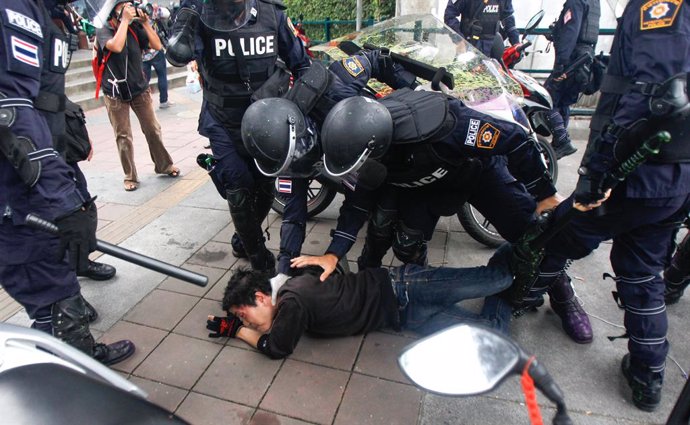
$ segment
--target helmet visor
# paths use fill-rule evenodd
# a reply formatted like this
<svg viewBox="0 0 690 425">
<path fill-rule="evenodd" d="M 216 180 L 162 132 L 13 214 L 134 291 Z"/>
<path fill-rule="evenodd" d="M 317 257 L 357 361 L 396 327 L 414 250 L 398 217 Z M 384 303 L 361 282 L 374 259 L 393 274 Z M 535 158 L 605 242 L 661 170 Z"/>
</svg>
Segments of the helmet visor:
<svg viewBox="0 0 690 425">
<path fill-rule="evenodd" d="M 252 16 L 252 12 L 251 1 L 247 0 L 208 0 L 203 6 L 200 20 L 209 28 L 220 31 L 231 31 L 243 27 L 249 20 Z"/>
</svg>

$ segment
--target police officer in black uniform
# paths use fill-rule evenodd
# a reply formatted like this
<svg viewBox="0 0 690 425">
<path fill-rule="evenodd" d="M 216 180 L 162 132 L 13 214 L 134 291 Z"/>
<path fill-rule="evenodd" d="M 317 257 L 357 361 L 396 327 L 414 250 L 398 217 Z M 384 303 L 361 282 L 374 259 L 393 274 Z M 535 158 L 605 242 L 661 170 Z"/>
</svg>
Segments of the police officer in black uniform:
<svg viewBox="0 0 690 425">
<path fill-rule="evenodd" d="M 278 78 L 285 84 L 274 87 L 272 78 L 287 74 L 276 64 L 279 56 L 297 77 L 311 64 L 309 58 L 300 42 L 291 31 L 280 0 L 216 0 L 203 3 L 194 1 L 186 2 L 178 13 L 166 57 L 173 64 L 185 63 L 196 57 L 202 79 L 204 99 L 199 121 L 199 133 L 209 138 L 214 157 L 217 161 L 214 171 L 225 192 L 237 237 L 233 237 L 233 254 L 240 256 L 247 256 L 253 269 L 274 271 L 275 259 L 265 246 L 260 223 L 267 217 L 274 196 L 274 178 L 267 178 L 258 171 L 242 145 L 240 133 L 240 123 L 252 95 L 259 97 L 257 91 L 271 87 L 272 96 L 278 96 L 287 90 L 288 78 Z"/>
<path fill-rule="evenodd" d="M 555 60 L 553 70 L 545 85 L 552 97 L 553 103 L 553 108 L 547 116 L 547 121 L 553 135 L 552 145 L 559 159 L 565 156 L 573 154 L 577 149 L 572 145 L 567 129 L 570 112 L 570 106 L 576 102 L 580 93 L 589 81 L 591 64 L 594 57 L 594 49 L 598 39 L 600 12 L 600 0 L 566 0 L 560 15 L 553 27 L 552 39 L 555 50 Z M 569 75 L 564 75 L 563 71 L 580 57 L 586 54 L 591 58 Z"/>
<path fill-rule="evenodd" d="M 89 312 L 82 296 L 74 269 L 82 271 L 88 267 L 88 255 L 95 247 L 96 216 L 92 201 L 84 198 L 76 186 L 73 171 L 54 148 L 50 130 L 42 113 L 33 104 L 40 101 L 39 95 L 42 84 L 42 68 L 53 66 L 52 72 L 63 72 L 68 62 L 64 56 L 65 43 L 58 32 L 45 30 L 51 23 L 49 13 L 40 1 L 15 1 L 1 0 L 0 35 L 0 64 L 6 77 L 0 80 L 0 207 L 3 213 L 0 225 L 0 281 L 7 292 L 22 305 L 34 322 L 32 326 L 50 333 L 106 364 L 114 364 L 130 356 L 134 351 L 134 346 L 128 339 L 108 345 L 96 343 L 89 330 Z M 28 227 L 24 220 L 30 212 L 56 223 L 60 231 L 59 237 Z"/>
<path fill-rule="evenodd" d="M 596 210 L 578 215 L 547 246 L 546 256 L 541 265 L 541 274 L 531 295 L 556 281 L 569 279 L 563 270 L 567 260 L 585 257 L 604 240 L 613 239 L 610 257 L 617 289 L 616 299 L 625 310 L 624 320 L 629 352 L 623 357 L 622 372 L 632 390 L 632 400 L 636 407 L 648 411 L 654 410 L 660 402 L 666 356 L 670 347 L 666 337 L 668 325 L 664 297 L 665 286 L 661 274 L 670 257 L 677 226 L 685 219 L 690 208 L 690 138 L 688 134 L 690 106 L 688 99 L 687 84 L 690 62 L 687 52 L 690 47 L 690 9 L 686 3 L 677 1 L 631 0 L 623 12 L 614 38 L 609 65 L 601 87 L 601 96 L 592 121 L 589 142 L 579 170 L 580 176 L 572 199 L 563 202 L 555 212 L 556 220 L 574 201 L 582 206 L 595 205 L 607 196 L 605 182 L 607 173 L 631 155 L 646 138 L 658 130 L 668 130 L 673 140 L 661 149 L 661 153 L 640 166 L 612 191 L 603 206 L 603 213 Z"/>
<path fill-rule="evenodd" d="M 507 35 L 511 45 L 519 43 L 519 33 L 516 27 L 512 0 L 449 0 L 444 13 L 444 23 L 460 34 L 483 53 L 488 56 L 496 34 L 500 32 Z M 460 21 L 456 18 L 461 15 Z"/>
<path fill-rule="evenodd" d="M 367 84 L 372 77 L 394 88 L 416 87 L 415 76 L 393 61 L 389 55 L 377 50 L 363 50 L 355 55 L 333 62 L 326 70 L 321 63 L 315 63 L 294 85 L 284 98 L 265 99 L 252 105 L 243 118 L 242 133 L 246 148 L 253 157 L 259 170 L 265 175 L 278 178 L 278 191 L 285 204 L 283 215 L 277 273 L 291 275 L 290 259 L 299 257 L 304 240 L 307 217 L 307 195 L 309 180 L 315 173 L 314 164 L 321 156 L 317 135 L 328 112 L 339 100 L 364 93 Z M 369 210 L 367 198 L 362 191 L 368 192 L 360 186 L 359 191 L 345 190 L 346 198 L 341 211 L 347 218 L 349 213 L 357 215 Z M 348 240 L 355 238 L 336 230 L 335 234 Z M 292 124 L 288 123 L 287 116 L 292 116 L 296 121 Z M 340 259 L 349 248 L 349 243 L 344 252 L 338 249 Z M 288 145 L 288 141 L 293 141 L 293 146 Z"/>
</svg>

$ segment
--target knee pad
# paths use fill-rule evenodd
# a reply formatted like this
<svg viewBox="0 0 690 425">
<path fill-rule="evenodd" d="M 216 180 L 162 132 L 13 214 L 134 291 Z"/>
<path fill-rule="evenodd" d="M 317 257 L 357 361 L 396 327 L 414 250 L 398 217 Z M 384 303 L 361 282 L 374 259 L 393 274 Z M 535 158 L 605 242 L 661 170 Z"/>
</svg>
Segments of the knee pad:
<svg viewBox="0 0 690 425">
<path fill-rule="evenodd" d="M 396 226 L 392 247 L 394 253 L 398 259 L 404 263 L 413 263 L 422 265 L 426 265 L 426 242 L 423 231 L 409 228 L 400 221 Z"/>
<path fill-rule="evenodd" d="M 397 210 L 393 210 L 376 207 L 369 219 L 368 230 L 372 235 L 379 237 L 389 237 L 393 234 L 397 216 Z"/>
</svg>

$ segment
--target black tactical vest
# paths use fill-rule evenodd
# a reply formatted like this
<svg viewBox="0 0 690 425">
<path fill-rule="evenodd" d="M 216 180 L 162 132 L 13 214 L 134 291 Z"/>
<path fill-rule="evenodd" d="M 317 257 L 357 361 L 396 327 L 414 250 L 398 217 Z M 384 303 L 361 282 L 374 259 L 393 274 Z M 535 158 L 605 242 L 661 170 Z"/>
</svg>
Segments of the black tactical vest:
<svg viewBox="0 0 690 425">
<path fill-rule="evenodd" d="M 588 0 L 588 10 L 586 18 L 583 21 L 578 38 L 578 43 L 582 43 L 594 45 L 597 43 L 599 32 L 600 10 L 600 0 Z"/>
<path fill-rule="evenodd" d="M 473 35 L 478 36 L 483 40 L 489 39 L 493 39 L 498 30 L 500 18 L 501 0 L 473 0 L 470 3 L 467 13 L 462 13 L 460 25 L 462 33 L 469 38 Z M 478 21 L 482 28 L 481 34 L 471 34 L 471 28 L 474 21 Z"/>
<path fill-rule="evenodd" d="M 202 37 L 204 41 L 204 55 L 201 59 L 201 70 L 204 83 L 204 99 L 221 110 L 225 108 L 248 108 L 250 95 L 262 85 L 275 70 L 278 56 L 278 23 L 276 17 L 276 6 L 263 0 L 256 1 L 257 13 L 256 23 L 231 31 L 217 31 L 202 25 Z"/>
</svg>

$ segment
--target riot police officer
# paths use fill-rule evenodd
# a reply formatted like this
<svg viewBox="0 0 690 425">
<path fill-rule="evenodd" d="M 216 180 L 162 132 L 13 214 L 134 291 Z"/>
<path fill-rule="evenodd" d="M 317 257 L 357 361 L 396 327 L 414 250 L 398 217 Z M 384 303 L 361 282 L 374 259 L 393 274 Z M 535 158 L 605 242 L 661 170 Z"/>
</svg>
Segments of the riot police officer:
<svg viewBox="0 0 690 425">
<path fill-rule="evenodd" d="M 686 53 L 690 46 L 690 9 L 683 2 L 631 0 L 625 8 L 614 37 L 609 65 L 601 89 L 602 94 L 592 120 L 589 142 L 579 170 L 580 176 L 573 196 L 556 210 L 556 219 L 574 202 L 581 205 L 596 204 L 607 198 L 607 173 L 635 152 L 646 137 L 660 129 L 671 131 L 672 141 L 661 149 L 661 153 L 640 166 L 612 191 L 603 206 L 603 213 L 593 211 L 578 215 L 548 245 L 533 295 L 556 281 L 569 279 L 563 268 L 568 260 L 585 257 L 604 240 L 613 239 L 610 257 L 617 289 L 617 301 L 625 310 L 624 320 L 629 352 L 622 359 L 622 372 L 632 390 L 632 401 L 640 410 L 653 411 L 660 402 L 666 358 L 669 346 L 666 336 L 668 326 L 661 273 L 668 260 L 678 224 L 684 220 L 690 208 L 690 139 L 687 132 L 690 106 L 687 91 L 687 76 L 690 69 L 690 60 Z"/>
<path fill-rule="evenodd" d="M 1 18 L 0 64 L 6 77 L 0 80 L 0 208 L 3 212 L 0 228 L 0 281 L 7 292 L 22 305 L 33 322 L 32 326 L 50 333 L 108 365 L 124 360 L 134 352 L 134 346 L 128 339 L 108 345 L 96 343 L 89 329 L 89 312 L 82 296 L 74 269 L 82 271 L 88 267 L 88 255 L 95 247 L 96 216 L 92 201 L 84 198 L 76 187 L 72 170 L 54 149 L 49 127 L 34 103 L 40 104 L 39 96 L 44 67 L 52 67 L 52 72 L 59 73 L 66 69 L 65 44 L 58 32 L 44 30 L 51 24 L 48 11 L 39 2 L 2 0 Z M 56 223 L 60 231 L 59 237 L 28 227 L 24 220 L 30 212 Z"/>
<path fill-rule="evenodd" d="M 320 159 L 321 153 L 317 137 L 325 117 L 338 100 L 363 93 L 371 77 L 384 82 L 393 88 L 416 87 L 415 76 L 393 61 L 389 55 L 378 50 L 363 50 L 353 56 L 333 62 L 327 69 L 320 63 L 314 63 L 310 69 L 296 81 L 293 87 L 284 98 L 266 99 L 255 103 L 249 108 L 242 121 L 242 135 L 246 148 L 255 160 L 258 169 L 266 176 L 278 178 L 278 191 L 285 204 L 281 229 L 280 248 L 277 271 L 287 275 L 291 273 L 290 260 L 299 256 L 304 239 L 307 216 L 307 195 L 309 180 L 315 173 L 314 164 Z M 345 201 L 342 206 L 345 219 L 351 214 L 359 216 L 369 210 L 368 191 L 361 184 L 357 191 L 345 188 Z M 346 250 L 338 249 L 339 258 L 343 257 L 355 237 L 343 232 L 339 227 L 333 234 L 349 242 Z M 295 123 L 288 123 L 288 117 L 292 117 Z"/>
<path fill-rule="evenodd" d="M 580 93 L 589 81 L 590 69 L 599 32 L 600 0 L 566 0 L 559 17 L 553 27 L 552 40 L 555 50 L 555 60 L 552 72 L 545 85 L 552 97 L 554 107 L 546 117 L 553 136 L 552 144 L 558 159 L 573 154 L 577 150 L 572 144 L 567 129 L 570 112 L 570 106 L 576 102 Z M 569 75 L 562 74 L 564 70 L 583 55 L 591 57 Z"/>
<path fill-rule="evenodd" d="M 444 23 L 460 34 L 483 53 L 488 56 L 496 34 L 500 32 L 506 34 L 511 45 L 519 43 L 519 33 L 516 27 L 512 0 L 449 0 L 444 13 Z M 460 21 L 456 18 L 461 15 Z"/>
<path fill-rule="evenodd" d="M 298 75 L 310 66 L 310 60 L 302 45 L 289 28 L 281 0 L 216 0 L 203 3 L 192 1 L 186 2 L 178 13 L 166 57 L 173 64 L 185 63 L 196 57 L 202 79 L 204 99 L 199 121 L 199 134 L 209 138 L 213 155 L 217 161 L 214 171 L 225 192 L 237 237 L 233 237 L 233 253 L 238 256 L 247 256 L 254 269 L 274 271 L 275 259 L 265 246 L 260 223 L 267 217 L 274 195 L 274 178 L 264 176 L 256 168 L 242 145 L 240 127 L 242 116 L 250 104 L 250 97 L 279 96 L 287 90 L 288 75 L 276 62 L 279 57 L 284 60 L 288 68 Z"/>
</svg>

